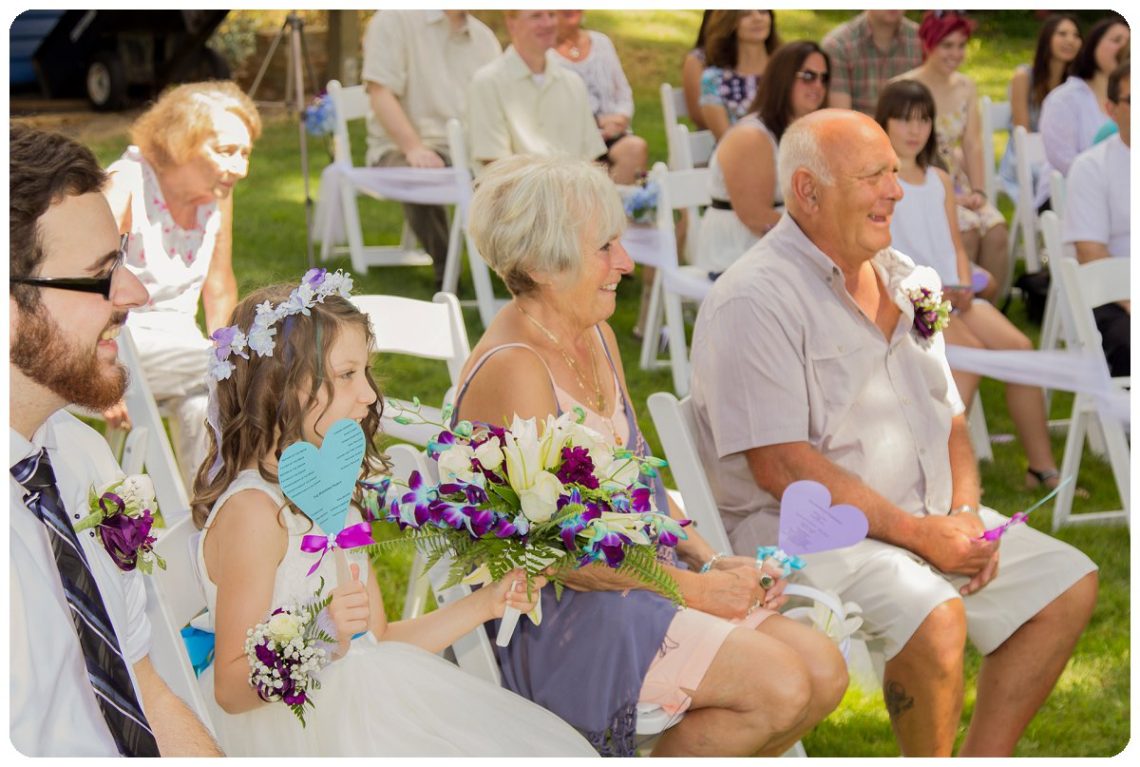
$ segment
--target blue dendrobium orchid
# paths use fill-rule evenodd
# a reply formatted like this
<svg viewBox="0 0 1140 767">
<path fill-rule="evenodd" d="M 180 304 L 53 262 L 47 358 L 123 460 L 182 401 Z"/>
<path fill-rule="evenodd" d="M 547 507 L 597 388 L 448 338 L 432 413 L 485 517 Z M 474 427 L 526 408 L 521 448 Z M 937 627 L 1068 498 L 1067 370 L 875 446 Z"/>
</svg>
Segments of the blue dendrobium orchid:
<svg viewBox="0 0 1140 767">
<path fill-rule="evenodd" d="M 407 520 L 407 506 L 411 506 L 414 516 L 412 526 L 419 528 L 432 517 L 430 508 L 437 495 L 435 489 L 425 481 L 418 471 L 413 471 L 408 480 L 409 492 L 405 493 L 400 500 L 400 518 Z"/>
</svg>

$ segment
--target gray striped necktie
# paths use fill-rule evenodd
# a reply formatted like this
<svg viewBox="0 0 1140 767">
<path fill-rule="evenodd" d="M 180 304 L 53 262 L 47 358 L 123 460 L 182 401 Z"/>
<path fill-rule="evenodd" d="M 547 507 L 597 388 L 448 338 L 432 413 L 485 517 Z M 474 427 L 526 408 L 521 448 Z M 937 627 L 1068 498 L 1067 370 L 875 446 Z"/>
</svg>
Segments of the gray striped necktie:
<svg viewBox="0 0 1140 767">
<path fill-rule="evenodd" d="M 65 594 L 84 656 L 89 679 L 106 722 L 121 754 L 125 756 L 160 756 L 158 747 L 134 691 L 127 665 L 96 583 L 78 539 L 68 520 L 46 449 L 19 462 L 11 468 L 12 475 L 26 490 L 24 501 L 28 507 L 46 526 Z M 59 712 L 59 716 L 67 716 L 67 712 Z"/>
</svg>

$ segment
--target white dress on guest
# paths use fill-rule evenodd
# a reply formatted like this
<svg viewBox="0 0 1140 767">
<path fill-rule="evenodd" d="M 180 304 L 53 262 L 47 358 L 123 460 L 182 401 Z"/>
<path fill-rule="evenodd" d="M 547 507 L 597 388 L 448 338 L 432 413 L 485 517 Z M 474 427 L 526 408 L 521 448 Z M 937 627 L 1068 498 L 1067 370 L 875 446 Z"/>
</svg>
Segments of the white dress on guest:
<svg viewBox="0 0 1140 767">
<path fill-rule="evenodd" d="M 216 704 L 213 692 L 213 665 L 199 678 L 222 749 L 231 756 L 596 756 L 586 740 L 558 717 L 517 695 L 464 672 L 450 662 L 419 647 L 399 642 L 376 642 L 369 633 L 353 642 L 349 652 L 320 671 L 321 688 L 311 695 L 316 708 L 307 709 L 304 729 L 284 702 L 269 703 L 242 714 L 228 715 Z M 300 551 L 301 536 L 323 532 L 304 517 L 285 510 L 281 516 L 290 536 L 288 546 L 275 578 L 273 606 L 310 601 L 323 576 L 327 592 L 337 582 L 333 556 L 326 556 L 312 576 L 306 574 L 318 555 Z M 220 506 L 232 495 L 246 489 L 259 489 L 279 504 L 285 503 L 278 486 L 264 481 L 257 471 L 242 471 L 215 504 L 205 526 L 208 531 Z M 208 608 L 214 612 L 218 590 L 209 578 L 203 555 L 204 534 L 198 544 L 198 561 Z M 367 556 L 359 550 L 345 553 L 367 573 Z M 358 512 L 349 511 L 348 525 L 361 521 Z"/>
</svg>

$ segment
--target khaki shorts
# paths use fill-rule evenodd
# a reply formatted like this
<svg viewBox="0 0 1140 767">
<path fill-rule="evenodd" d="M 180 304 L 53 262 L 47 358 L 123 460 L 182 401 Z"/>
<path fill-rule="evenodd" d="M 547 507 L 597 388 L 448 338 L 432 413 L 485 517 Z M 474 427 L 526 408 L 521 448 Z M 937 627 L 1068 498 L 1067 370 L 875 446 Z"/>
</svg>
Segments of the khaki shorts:
<svg viewBox="0 0 1140 767">
<path fill-rule="evenodd" d="M 963 598 L 957 591 L 970 580 L 963 576 L 943 574 L 910 552 L 870 538 L 845 549 L 802 556 L 807 565 L 795 579 L 816 587 L 837 592 L 843 601 L 853 601 L 861 607 L 867 639 L 882 639 L 886 660 L 898 653 L 934 608 L 949 600 L 962 599 L 967 617 L 969 639 L 983 656 L 993 652 L 1022 625 L 1097 566 L 1081 551 L 1021 523 L 1009 528 L 1001 540 L 998 576 L 978 592 Z M 1009 519 L 985 507 L 980 512 L 987 529 L 994 528 Z"/>
<path fill-rule="evenodd" d="M 720 648 L 731 632 L 739 627 L 753 630 L 768 617 L 777 613 L 760 607 L 742 620 L 730 620 L 692 609 L 679 610 L 668 629 L 660 651 L 649 667 L 639 697 L 639 704 L 658 705 L 670 715 L 681 714 L 690 707 L 692 694 L 699 686 Z"/>
</svg>

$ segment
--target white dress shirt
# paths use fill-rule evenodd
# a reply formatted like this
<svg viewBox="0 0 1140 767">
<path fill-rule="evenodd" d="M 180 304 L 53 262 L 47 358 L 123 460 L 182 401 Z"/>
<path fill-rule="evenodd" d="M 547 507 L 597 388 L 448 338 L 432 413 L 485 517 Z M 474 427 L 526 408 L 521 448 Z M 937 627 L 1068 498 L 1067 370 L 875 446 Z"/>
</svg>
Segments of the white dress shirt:
<svg viewBox="0 0 1140 767">
<path fill-rule="evenodd" d="M 23 502 L 24 488 L 10 476 L 10 731 L 11 742 L 21 753 L 31 756 L 118 756 L 118 751 L 89 682 L 83 654 L 65 598 L 46 527 Z M 59 490 L 72 521 L 89 513 L 87 496 L 93 485 L 98 489 L 123 474 L 102 437 L 62 409 L 51 416 L 30 441 L 10 428 L 10 466 L 47 447 Z M 122 573 L 92 530 L 77 534 L 97 583 L 138 693 L 132 666 L 149 653 L 151 630 L 146 614 L 145 588 L 139 572 Z"/>
</svg>

